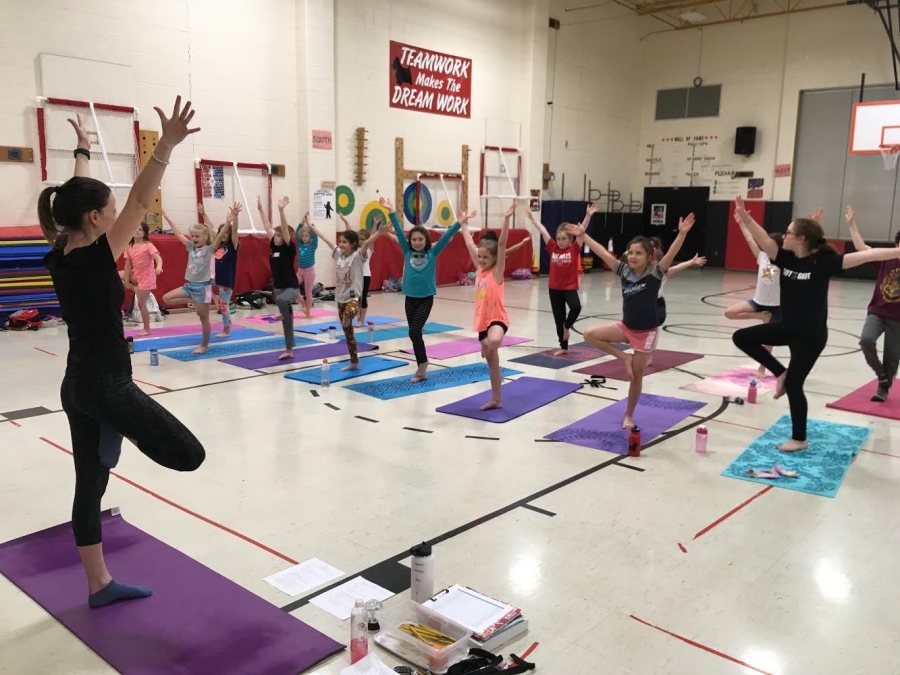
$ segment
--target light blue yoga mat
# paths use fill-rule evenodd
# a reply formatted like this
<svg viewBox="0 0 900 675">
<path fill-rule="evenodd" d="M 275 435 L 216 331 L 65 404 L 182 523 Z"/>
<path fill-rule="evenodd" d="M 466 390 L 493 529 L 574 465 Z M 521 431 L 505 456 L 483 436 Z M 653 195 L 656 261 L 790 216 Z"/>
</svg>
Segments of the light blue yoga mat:
<svg viewBox="0 0 900 675">
<path fill-rule="evenodd" d="M 183 362 L 215 358 L 220 358 L 284 348 L 284 336 L 273 337 L 239 342 L 227 342 L 215 344 L 210 344 L 209 349 L 206 353 L 197 355 L 191 353 L 192 349 L 170 350 L 159 352 L 165 356 Z M 295 346 L 301 346 L 313 344 L 319 344 L 317 341 L 301 337 L 295 337 Z"/>
<path fill-rule="evenodd" d="M 148 351 L 152 349 L 162 350 L 198 346 L 202 340 L 202 333 L 184 335 L 134 340 L 134 349 L 135 353 Z M 272 337 L 272 332 L 248 328 L 233 328 L 229 337 L 221 338 L 215 337 L 215 332 L 211 336 L 210 343 L 221 343 L 236 340 L 265 337 Z"/>
<path fill-rule="evenodd" d="M 777 451 L 777 446 L 792 438 L 791 418 L 787 414 L 761 435 L 724 470 L 721 475 L 748 481 L 829 497 L 835 496 L 854 456 L 858 453 L 871 432 L 870 428 L 810 419 L 807 424 L 808 450 L 789 453 Z M 746 474 L 748 470 L 767 471 L 779 464 L 784 470 L 794 470 L 800 474 L 797 478 L 780 477 L 776 479 L 755 478 Z"/>
<path fill-rule="evenodd" d="M 408 326 L 401 326 L 375 330 L 370 339 L 367 328 L 363 328 L 355 327 L 355 332 L 357 339 L 363 339 L 367 342 L 375 342 L 408 337 L 409 330 Z M 457 330 L 461 330 L 461 327 L 436 323 L 426 323 L 423 329 L 423 335 L 447 332 Z M 342 329 L 337 334 L 342 341 L 344 339 Z"/>
<path fill-rule="evenodd" d="M 388 400 L 480 382 L 490 381 L 489 367 L 484 363 L 475 364 L 443 369 L 439 368 L 433 368 L 428 371 L 428 380 L 411 384 L 409 375 L 371 382 L 345 386 L 347 389 L 383 400 Z M 521 374 L 521 371 L 504 368 L 501 371 L 503 377 Z"/>
<path fill-rule="evenodd" d="M 342 369 L 350 364 L 346 361 L 329 365 L 329 378 L 331 383 L 339 382 L 360 377 L 367 375 L 408 365 L 413 365 L 410 361 L 403 359 L 394 359 L 377 356 L 372 356 L 359 359 L 359 370 L 343 371 Z M 321 366 L 313 367 L 285 374 L 285 378 L 317 385 L 321 385 Z"/>
<path fill-rule="evenodd" d="M 295 327 L 295 331 L 310 334 L 317 334 L 327 332 L 329 327 L 334 327 L 338 334 L 342 331 L 339 319 L 336 317 L 330 321 L 304 325 Z M 371 322 L 374 326 L 397 323 L 402 323 L 404 320 L 400 318 L 383 316 L 366 316 L 366 323 Z M 365 327 L 359 327 L 356 331 L 365 331 Z"/>
</svg>

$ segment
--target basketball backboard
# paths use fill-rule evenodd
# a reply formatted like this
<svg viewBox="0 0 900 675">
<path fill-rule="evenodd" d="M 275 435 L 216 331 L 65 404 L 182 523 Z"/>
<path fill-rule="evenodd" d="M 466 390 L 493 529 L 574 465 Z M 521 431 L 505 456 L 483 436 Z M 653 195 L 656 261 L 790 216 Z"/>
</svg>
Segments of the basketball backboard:
<svg viewBox="0 0 900 675">
<path fill-rule="evenodd" d="M 875 101 L 854 104 L 851 121 L 849 153 L 858 155 L 871 154 L 881 154 L 882 149 L 886 146 L 900 145 L 900 101 Z"/>
</svg>

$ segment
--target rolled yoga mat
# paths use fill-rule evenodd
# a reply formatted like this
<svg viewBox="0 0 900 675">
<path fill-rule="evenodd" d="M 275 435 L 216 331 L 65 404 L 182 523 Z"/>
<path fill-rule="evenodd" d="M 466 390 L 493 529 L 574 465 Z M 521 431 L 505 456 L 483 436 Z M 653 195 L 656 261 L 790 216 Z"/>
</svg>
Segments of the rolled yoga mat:
<svg viewBox="0 0 900 675">
<path fill-rule="evenodd" d="M 792 430 L 790 416 L 785 415 L 754 441 L 720 475 L 747 481 L 780 487 L 826 497 L 834 497 L 840 487 L 852 460 L 862 447 L 871 432 L 870 428 L 809 419 L 807 425 L 808 450 L 787 453 L 776 450 L 778 446 L 791 438 Z M 759 478 L 748 476 L 747 470 L 768 471 L 777 465 L 784 469 L 798 471 L 798 477 Z"/>
<path fill-rule="evenodd" d="M 153 596 L 93 610 L 88 607 L 86 581 L 68 522 L 0 545 L 0 572 L 115 669 L 127 675 L 170 675 L 174 673 L 253 673 L 257 675 L 283 675 L 303 672 L 345 647 L 263 599 L 109 512 L 103 514 L 104 553 L 107 562 L 121 580 L 150 587 Z"/>
<path fill-rule="evenodd" d="M 211 359 L 219 359 L 240 354 L 247 354 L 255 352 L 269 351 L 278 348 L 284 349 L 284 336 L 269 337 L 269 338 L 232 342 L 226 342 L 215 344 L 210 344 L 207 352 L 202 354 L 193 354 L 191 349 L 161 351 L 161 355 L 183 362 Z M 298 347 L 307 344 L 318 344 L 315 340 L 297 337 L 294 342 Z"/>
<path fill-rule="evenodd" d="M 513 381 L 501 385 L 502 408 L 483 411 L 479 407 L 492 399 L 492 392 L 488 390 L 453 403 L 437 408 L 437 412 L 447 413 L 480 420 L 497 423 L 507 422 L 552 402 L 582 388 L 582 385 L 534 377 L 523 376 Z"/>
<path fill-rule="evenodd" d="M 478 382 L 489 381 L 490 377 L 488 365 L 482 363 L 449 368 L 436 368 L 428 370 L 428 380 L 412 383 L 408 375 L 371 382 L 344 386 L 347 389 L 383 400 L 389 400 L 427 392 L 440 390 Z M 508 377 L 522 372 L 505 368 L 501 368 L 502 377 Z"/>
<path fill-rule="evenodd" d="M 510 360 L 512 362 L 553 369 L 560 369 L 608 356 L 605 352 L 592 347 L 587 342 L 582 342 L 570 346 L 566 354 L 555 356 L 554 353 L 558 348 L 514 358 Z M 618 347 L 623 350 L 631 349 L 628 345 L 619 344 Z"/>
<path fill-rule="evenodd" d="M 142 340 L 147 339 L 153 339 L 159 337 L 167 337 L 183 335 L 198 335 L 202 334 L 199 324 L 195 323 L 173 326 L 160 325 L 155 323 L 151 323 L 151 335 L 139 337 L 139 334 L 142 328 L 129 329 L 124 332 L 126 337 L 138 338 Z M 211 323 L 211 334 L 214 335 L 223 329 L 223 324 L 220 322 Z"/>
<path fill-rule="evenodd" d="M 151 337 L 134 340 L 134 353 L 145 352 L 151 349 L 164 350 L 199 346 L 202 340 L 202 334 L 195 331 L 193 334 L 179 335 L 167 337 Z M 219 344 L 231 341 L 273 336 L 271 332 L 250 328 L 233 328 L 230 336 L 222 338 L 216 338 L 215 333 L 211 333 L 210 344 Z"/>
<path fill-rule="evenodd" d="M 236 318 L 235 320 L 246 323 L 253 323 L 269 325 L 270 324 L 281 324 L 282 319 L 280 314 L 269 314 L 267 315 L 261 315 Z M 311 318 L 318 318 L 336 315 L 336 311 L 331 309 L 317 308 L 311 309 Z M 306 316 L 301 312 L 294 312 L 293 317 L 296 320 L 305 320 Z"/>
<path fill-rule="evenodd" d="M 319 334 L 327 331 L 330 327 L 334 327 L 337 332 L 341 332 L 340 321 L 336 318 L 331 321 L 305 325 L 296 327 L 295 330 L 301 332 L 311 334 Z M 404 320 L 400 318 L 381 316 L 369 316 L 365 319 L 367 323 L 371 322 L 374 326 L 397 323 L 402 323 Z M 359 328 L 364 329 L 364 327 Z"/>
<path fill-rule="evenodd" d="M 688 363 L 702 358 L 702 355 L 674 351 L 658 350 L 653 354 L 653 363 L 644 370 L 644 377 Z M 629 381 L 624 364 L 618 360 L 612 360 L 575 370 L 574 372 L 594 376 L 599 376 L 622 381 Z"/>
<path fill-rule="evenodd" d="M 546 436 L 547 439 L 620 454 L 627 454 L 630 431 L 622 428 L 622 423 L 628 399 L 623 399 L 597 412 Z M 640 428 L 642 443 L 646 443 L 704 407 L 706 403 L 642 393 L 632 420 Z"/>
<path fill-rule="evenodd" d="M 334 383 L 344 381 L 400 367 L 412 365 L 407 359 L 394 359 L 377 356 L 371 356 L 359 359 L 359 370 L 343 371 L 349 362 L 339 362 L 329 365 L 329 382 Z M 321 377 L 322 369 L 320 365 L 315 367 L 296 371 L 285 374 L 285 378 L 317 385 L 321 385 Z"/>
<path fill-rule="evenodd" d="M 284 353 L 283 337 L 281 343 L 281 351 L 254 354 L 232 358 L 221 359 L 223 363 L 250 370 L 254 370 L 271 367 L 316 360 L 320 361 L 326 358 L 348 356 L 346 342 L 340 341 L 324 344 L 302 337 L 296 337 L 296 343 L 302 347 L 295 350 L 292 358 L 279 361 L 278 357 Z M 357 342 L 357 351 L 361 353 L 377 349 L 374 345 L 362 342 Z M 304 344 L 313 346 L 303 347 Z"/>
<path fill-rule="evenodd" d="M 756 380 L 758 395 L 774 390 L 776 385 L 776 378 L 769 372 L 765 378 L 757 378 L 757 366 L 746 366 L 737 368 L 684 385 L 679 389 L 719 396 L 735 396 L 746 397 L 751 381 Z"/>
<path fill-rule="evenodd" d="M 886 401 L 882 403 L 874 402 L 869 399 L 877 392 L 878 380 L 874 380 L 834 402 L 827 403 L 825 407 L 871 416 L 875 416 L 889 419 L 900 420 L 900 401 L 898 392 L 894 390 L 893 397 L 889 395 Z"/>
<path fill-rule="evenodd" d="M 470 354 L 480 353 L 481 349 L 481 342 L 476 338 L 464 338 L 462 339 L 428 345 L 426 347 L 429 359 L 433 358 L 439 360 L 448 359 Z M 527 342 L 534 341 L 532 339 L 512 336 L 504 336 L 501 347 L 511 346 Z M 410 348 L 401 351 L 408 354 L 414 354 L 414 350 Z"/>
</svg>

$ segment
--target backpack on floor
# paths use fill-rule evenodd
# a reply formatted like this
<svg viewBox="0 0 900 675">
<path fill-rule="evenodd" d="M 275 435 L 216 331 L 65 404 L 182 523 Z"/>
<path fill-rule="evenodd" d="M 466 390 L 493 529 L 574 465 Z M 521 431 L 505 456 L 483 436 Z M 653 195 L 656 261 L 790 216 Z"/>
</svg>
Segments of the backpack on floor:
<svg viewBox="0 0 900 675">
<path fill-rule="evenodd" d="M 535 664 L 528 662 L 513 654 L 509 655 L 514 664 L 504 669 L 500 668 L 505 658 L 479 648 L 471 648 L 466 659 L 456 663 L 447 670 L 447 675 L 518 675 L 535 669 Z"/>
<path fill-rule="evenodd" d="M 520 268 L 512 272 L 511 278 L 515 280 L 529 280 L 533 278 L 532 272 L 529 270 L 524 268 Z"/>
<path fill-rule="evenodd" d="M 244 309 L 264 309 L 266 306 L 266 296 L 259 291 L 251 291 L 239 294 L 238 294 L 232 299 L 236 307 Z"/>
<path fill-rule="evenodd" d="M 29 309 L 27 310 L 21 310 L 10 314 L 4 326 L 6 330 L 22 331 L 27 330 L 37 330 L 41 328 L 43 324 L 37 309 Z"/>
</svg>

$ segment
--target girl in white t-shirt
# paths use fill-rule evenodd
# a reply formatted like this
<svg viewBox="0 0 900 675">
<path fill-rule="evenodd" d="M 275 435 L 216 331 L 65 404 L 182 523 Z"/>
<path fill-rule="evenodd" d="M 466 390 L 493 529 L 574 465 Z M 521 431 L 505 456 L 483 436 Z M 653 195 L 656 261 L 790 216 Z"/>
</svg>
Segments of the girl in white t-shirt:
<svg viewBox="0 0 900 675">
<path fill-rule="evenodd" d="M 757 319 L 765 323 L 781 321 L 780 278 L 781 273 L 779 268 L 773 265 L 767 254 L 761 250 L 736 213 L 735 218 L 738 223 L 751 251 L 757 259 L 758 269 L 757 283 L 753 299 L 742 301 L 728 307 L 725 311 L 725 317 L 732 320 L 750 320 Z M 782 234 L 770 234 L 770 238 L 781 247 L 782 243 Z M 766 368 L 760 364 L 757 375 L 760 379 L 766 376 Z M 773 347 L 767 345 L 766 349 L 771 352 Z"/>
</svg>

